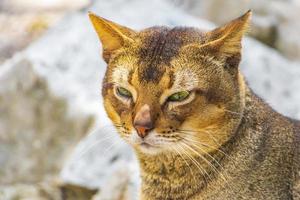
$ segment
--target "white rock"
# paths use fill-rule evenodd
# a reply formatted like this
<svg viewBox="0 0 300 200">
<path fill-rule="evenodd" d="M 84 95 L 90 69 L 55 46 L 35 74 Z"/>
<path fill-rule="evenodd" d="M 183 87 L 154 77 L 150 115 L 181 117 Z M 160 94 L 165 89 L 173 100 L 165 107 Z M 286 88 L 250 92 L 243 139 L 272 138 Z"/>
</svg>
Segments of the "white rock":
<svg viewBox="0 0 300 200">
<path fill-rule="evenodd" d="M 67 116 L 67 102 L 50 91 L 49 91 L 47 82 L 34 70 L 31 62 L 24 57 L 8 61 L 6 65 L 0 68 L 0 167 L 0 194 L 3 183 L 5 185 L 15 183 L 32 183 L 42 181 L 49 176 L 57 176 L 65 158 L 73 147 L 83 136 L 89 129 L 92 124 L 91 118 L 87 115 Z"/>
</svg>

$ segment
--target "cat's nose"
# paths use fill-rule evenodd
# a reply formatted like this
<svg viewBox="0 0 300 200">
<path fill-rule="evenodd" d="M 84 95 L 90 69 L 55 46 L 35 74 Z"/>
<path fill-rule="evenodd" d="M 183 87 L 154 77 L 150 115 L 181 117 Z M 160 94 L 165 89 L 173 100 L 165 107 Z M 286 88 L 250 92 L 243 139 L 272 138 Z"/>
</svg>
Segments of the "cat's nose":
<svg viewBox="0 0 300 200">
<path fill-rule="evenodd" d="M 138 134 L 141 138 L 143 138 L 147 136 L 149 132 L 152 128 L 148 128 L 150 127 L 136 125 L 135 128 Z"/>
<path fill-rule="evenodd" d="M 147 136 L 149 132 L 149 131 L 153 129 L 153 123 L 151 118 L 150 109 L 149 105 L 145 104 L 146 105 L 143 105 L 137 113 L 134 119 L 133 125 L 137 132 L 140 137 L 143 138 Z"/>
</svg>

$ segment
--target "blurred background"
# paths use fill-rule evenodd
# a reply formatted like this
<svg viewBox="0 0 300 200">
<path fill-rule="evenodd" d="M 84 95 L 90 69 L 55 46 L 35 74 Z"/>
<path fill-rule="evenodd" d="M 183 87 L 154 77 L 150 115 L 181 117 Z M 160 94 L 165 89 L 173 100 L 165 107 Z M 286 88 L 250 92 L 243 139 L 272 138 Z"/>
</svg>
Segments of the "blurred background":
<svg viewBox="0 0 300 200">
<path fill-rule="evenodd" d="M 251 8 L 254 12 L 251 29 L 244 43 L 241 67 L 251 88 L 279 112 L 287 116 L 300 119 L 300 0 L 135 0 L 0 0 L 0 200 L 60 200 L 64 199 L 83 200 L 136 200 L 139 183 L 138 167 L 130 148 L 119 139 L 114 129 L 107 118 L 103 108 L 100 90 L 101 82 L 106 66 L 101 57 L 101 45 L 87 17 L 87 12 L 92 11 L 103 17 L 138 30 L 152 25 L 185 26 L 195 26 L 205 30 L 211 29 L 239 16 Z"/>
</svg>

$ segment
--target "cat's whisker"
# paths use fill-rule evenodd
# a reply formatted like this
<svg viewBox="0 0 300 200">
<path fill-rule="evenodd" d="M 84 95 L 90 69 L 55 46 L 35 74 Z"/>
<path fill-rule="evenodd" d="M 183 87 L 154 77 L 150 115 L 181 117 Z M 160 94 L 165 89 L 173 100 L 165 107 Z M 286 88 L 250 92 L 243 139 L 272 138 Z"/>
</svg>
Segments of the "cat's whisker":
<svg viewBox="0 0 300 200">
<path fill-rule="evenodd" d="M 237 116 L 240 117 L 242 118 L 240 119 L 244 119 L 245 117 L 243 113 L 240 113 L 226 109 L 224 109 L 224 111 Z"/>
<path fill-rule="evenodd" d="M 227 154 L 223 151 L 219 149 L 214 149 L 218 151 L 229 158 L 230 159 L 231 159 L 233 165 L 237 167 L 237 168 L 240 167 L 235 165 L 235 161 L 234 158 L 233 160 L 231 156 Z M 184 140 L 187 140 L 191 142 L 192 143 L 196 143 L 202 145 L 202 143 L 197 140 L 193 140 L 189 138 L 184 138 Z M 227 186 L 232 190 L 230 191 L 234 191 L 232 187 L 231 189 L 230 183 L 226 180 L 228 179 L 225 180 Z M 223 165 L 217 164 L 221 166 L 218 166 L 221 167 L 223 170 L 224 172 L 224 168 L 222 166 Z M 194 144 L 190 144 L 193 145 L 198 148 L 200 148 L 196 145 Z M 213 160 L 213 156 L 212 156 L 207 152 L 212 158 Z M 228 176 L 227 172 L 226 175 L 225 173 L 226 177 Z"/>
<path fill-rule="evenodd" d="M 202 175 L 206 184 L 208 183 L 206 175 L 207 174 L 210 180 L 209 174 L 206 173 L 206 172 L 197 161 L 193 159 L 181 145 L 177 146 L 180 147 L 180 148 L 183 153 L 196 167 Z"/>
<path fill-rule="evenodd" d="M 218 147 L 214 147 L 205 143 L 199 141 L 200 138 L 196 135 L 189 135 L 189 136 L 193 137 L 189 139 L 193 139 L 192 138 L 200 144 L 207 147 L 212 149 L 216 151 L 218 151 L 224 155 L 228 157 L 230 157 L 230 155 L 229 155 L 222 150 L 221 148 L 222 146 L 217 140 L 209 131 L 205 131 L 204 133 L 207 133 L 209 137 L 213 140 Z M 186 137 L 185 139 L 187 139 Z"/>
<path fill-rule="evenodd" d="M 220 173 L 220 171 L 208 160 L 206 158 L 193 148 L 188 145 L 185 141 L 182 141 L 183 145 L 184 145 L 198 156 L 203 160 L 211 167 L 213 168 L 216 173 Z"/>
<path fill-rule="evenodd" d="M 206 131 L 204 132 L 208 134 L 208 135 L 215 143 L 217 145 L 220 147 L 222 146 L 218 140 L 209 132 L 211 131 Z"/>
<path fill-rule="evenodd" d="M 218 148 L 214 147 L 210 145 L 205 144 L 197 140 L 197 138 L 194 139 L 190 138 L 183 138 L 186 140 L 190 142 L 192 142 L 202 146 L 205 147 L 209 148 L 215 151 L 219 152 L 223 155 L 229 158 L 231 158 L 231 156 L 226 153 L 222 150 Z"/>
<path fill-rule="evenodd" d="M 181 147 L 182 152 L 190 159 L 199 170 L 203 176 L 206 182 L 207 183 L 208 183 L 206 179 L 205 173 L 207 175 L 210 181 L 212 180 L 209 174 L 208 173 L 201 165 L 197 160 L 190 155 L 189 155 L 188 151 L 183 147 L 187 145 L 185 145 L 183 146 L 179 144 L 179 147 Z M 182 142 L 181 144 L 183 144 Z"/>
<path fill-rule="evenodd" d="M 191 140 L 187 138 L 182 139 L 188 142 L 190 142 L 188 143 L 194 146 L 207 155 L 216 162 L 217 162 L 218 166 L 221 167 L 222 167 L 219 163 L 214 157 L 204 150 L 199 146 L 196 144 L 199 144 L 198 141 L 194 140 Z"/>
<path fill-rule="evenodd" d="M 241 116 L 244 114 L 242 113 L 240 113 L 226 109 L 223 108 L 223 110 L 229 113 Z"/>
<path fill-rule="evenodd" d="M 189 135 L 189 137 L 184 137 L 183 139 L 187 140 L 191 140 L 191 142 L 196 142 L 198 144 L 211 149 L 217 151 L 221 153 L 225 156 L 230 157 L 228 158 L 232 157 L 225 152 L 219 148 L 211 146 L 211 145 L 204 143 L 199 141 L 200 138 L 196 137 L 198 136 L 193 135 Z M 219 146 L 221 145 L 216 144 Z"/>
<path fill-rule="evenodd" d="M 198 149 L 214 161 L 217 165 L 217 166 L 221 168 L 221 170 L 224 170 L 223 166 L 212 156 L 207 152 L 197 145 L 191 142 L 190 144 L 194 147 Z M 219 172 L 223 179 L 227 182 L 227 180 L 225 176 L 218 170 L 216 169 L 218 168 L 214 167 L 217 172 Z M 210 163 L 213 167 L 214 165 Z M 207 162 L 209 162 L 208 159 Z"/>
<path fill-rule="evenodd" d="M 172 146 L 171 147 L 183 160 L 189 169 L 193 177 L 195 183 L 197 183 L 197 182 L 194 175 L 193 171 L 188 163 L 184 157 L 176 147 Z"/>
<path fill-rule="evenodd" d="M 203 146 L 203 143 L 199 142 L 198 140 L 194 140 L 190 138 L 183 138 L 183 140 L 185 140 L 191 143 L 191 145 L 192 145 L 199 149 L 207 155 L 216 162 L 219 167 L 223 170 L 224 170 L 223 166 L 211 155 L 207 152 L 201 148 L 196 144 L 198 144 Z M 230 155 L 227 154 L 223 151 L 219 149 L 212 147 L 211 148 L 213 149 L 221 153 L 221 154 L 225 156 L 232 161 L 232 162 L 235 166 L 234 158 L 233 160 Z M 208 145 L 207 145 L 205 146 L 210 146 Z M 227 173 L 226 176 L 228 176 Z M 227 180 L 226 182 L 228 182 Z"/>
<path fill-rule="evenodd" d="M 211 167 L 213 168 L 216 174 L 220 174 L 221 177 L 229 188 L 232 190 L 232 188 L 230 187 L 228 182 L 225 176 L 210 162 L 203 156 L 194 149 L 187 144 L 185 143 L 181 143 L 183 144 L 188 148 L 195 153 L 203 160 Z M 224 187 L 221 184 L 219 185 L 222 187 Z"/>
<path fill-rule="evenodd" d="M 225 171 L 224 167 L 211 155 L 207 152 L 205 151 L 195 144 L 192 143 L 195 142 L 199 142 L 196 140 L 189 140 L 192 144 L 190 145 L 192 145 L 208 155 L 211 159 L 213 159 L 222 170 Z M 232 190 L 230 191 L 234 191 L 233 188 L 231 188 L 230 184 L 227 179 L 226 177 L 228 177 L 228 175 L 229 174 L 225 173 L 226 176 L 220 172 L 219 172 L 222 177 L 223 175 L 223 179 L 228 187 Z M 232 156 L 230 156 L 224 152 L 223 151 L 223 155 L 225 155 L 230 158 Z M 188 138 L 184 138 L 187 139 L 188 141 Z M 234 165 L 234 162 L 233 163 Z"/>
<path fill-rule="evenodd" d="M 194 132 L 190 131 L 177 131 L 179 132 L 187 134 L 191 137 L 194 137 L 196 139 L 198 138 L 196 135 L 188 133 L 190 132 L 195 133 L 207 133 L 210 138 L 215 142 L 217 146 L 221 147 L 222 145 L 217 142 L 215 137 L 213 137 L 213 135 L 208 131 L 192 131 Z M 210 145 L 203 143 L 199 142 L 201 141 L 196 140 L 196 142 L 203 146 L 213 149 L 213 150 L 218 151 L 220 152 L 226 156 L 231 157 L 219 148 L 214 147 Z M 183 137 L 185 138 L 181 138 L 183 139 L 187 139 L 189 137 Z"/>
</svg>

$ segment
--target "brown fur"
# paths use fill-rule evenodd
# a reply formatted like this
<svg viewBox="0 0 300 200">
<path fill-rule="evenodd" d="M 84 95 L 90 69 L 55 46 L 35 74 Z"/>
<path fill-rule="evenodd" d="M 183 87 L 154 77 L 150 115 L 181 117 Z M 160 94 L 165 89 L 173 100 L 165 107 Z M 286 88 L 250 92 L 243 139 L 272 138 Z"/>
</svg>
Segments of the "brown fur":
<svg viewBox="0 0 300 200">
<path fill-rule="evenodd" d="M 273 199 L 299 199 L 299 152 L 300 136 L 298 122 L 290 120 L 274 111 L 253 93 L 248 87 L 239 71 L 238 65 L 241 59 L 241 40 L 248 27 L 251 13 L 246 14 L 222 27 L 209 32 L 203 32 L 195 28 L 171 27 L 153 27 L 138 32 L 91 14 L 90 18 L 104 47 L 103 56 L 108 64 L 102 91 L 105 107 L 108 115 L 116 126 L 122 138 L 132 145 L 139 160 L 142 180 L 141 199 L 145 200 L 162 199 Z M 133 119 L 145 104 L 150 107 L 151 122 L 155 125 L 145 140 L 138 139 L 133 123 Z M 174 102 L 168 101 L 169 96 L 179 91 L 189 91 L 190 95 L 181 102 Z M 126 88 L 133 95 L 130 99 L 122 97 L 116 92 L 118 87 Z M 148 144 L 143 147 L 143 141 Z"/>
</svg>

